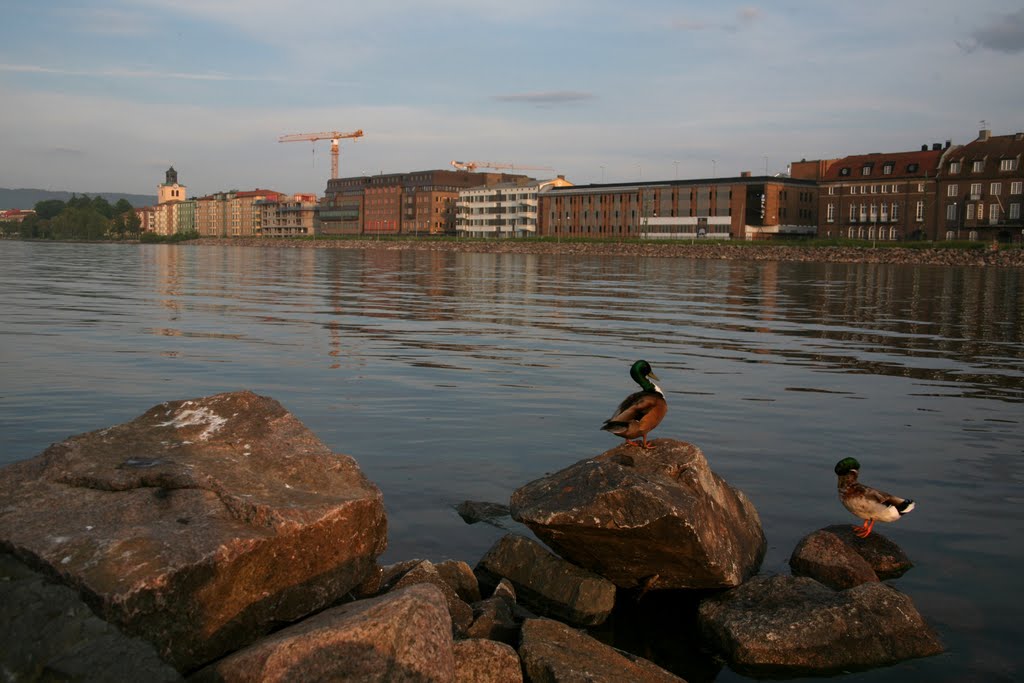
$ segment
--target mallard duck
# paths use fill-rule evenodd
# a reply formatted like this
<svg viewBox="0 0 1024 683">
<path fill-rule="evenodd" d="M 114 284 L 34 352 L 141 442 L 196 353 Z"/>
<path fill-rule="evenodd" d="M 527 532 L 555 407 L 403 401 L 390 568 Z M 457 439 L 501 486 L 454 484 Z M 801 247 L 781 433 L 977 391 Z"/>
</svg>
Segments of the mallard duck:
<svg viewBox="0 0 1024 683">
<path fill-rule="evenodd" d="M 893 522 L 914 509 L 915 503 L 910 499 L 904 499 L 857 482 L 860 464 L 855 458 L 848 457 L 839 461 L 835 467 L 835 472 L 838 476 L 838 491 L 841 502 L 850 512 L 864 520 L 862 525 L 854 527 L 854 532 L 858 537 L 865 538 L 869 535 L 876 521 Z"/>
<path fill-rule="evenodd" d="M 664 395 L 658 386 L 649 380 L 658 379 L 648 362 L 644 360 L 638 360 L 631 366 L 630 375 L 636 383 L 640 385 L 641 390 L 626 397 L 618 407 L 614 415 L 605 421 L 601 428 L 625 439 L 627 445 L 640 446 L 651 449 L 651 445 L 647 440 L 646 435 L 660 424 L 667 411 L 667 403 Z"/>
</svg>

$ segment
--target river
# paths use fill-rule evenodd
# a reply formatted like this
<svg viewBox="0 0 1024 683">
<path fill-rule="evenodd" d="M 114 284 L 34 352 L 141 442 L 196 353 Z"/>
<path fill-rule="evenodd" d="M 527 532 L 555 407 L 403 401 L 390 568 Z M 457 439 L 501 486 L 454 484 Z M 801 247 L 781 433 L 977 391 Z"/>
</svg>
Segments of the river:
<svg viewBox="0 0 1024 683">
<path fill-rule="evenodd" d="M 1024 560 L 1024 270 L 1017 268 L 710 260 L 653 257 L 351 249 L 283 249 L 231 246 L 74 244 L 0 241 L 0 428 L 4 436 L 0 464 L 28 458 L 67 436 L 127 421 L 160 402 L 246 388 L 279 400 L 334 450 L 352 455 L 383 491 L 389 518 L 389 548 L 381 560 L 458 558 L 473 564 L 503 532 L 487 524 L 465 525 L 452 507 L 465 499 L 506 502 L 512 490 L 529 481 L 615 446 L 619 441 L 598 427 L 633 388 L 627 369 L 639 357 L 651 362 L 669 399 L 669 415 L 652 436 L 691 441 L 703 449 L 714 470 L 753 499 L 770 545 L 762 572 L 788 572 L 787 557 L 802 536 L 826 525 L 857 521 L 838 504 L 832 467 L 845 455 L 860 459 L 862 481 L 917 500 L 916 511 L 894 524 L 875 527 L 904 549 L 917 566 L 892 584 L 909 595 L 949 648 L 945 655 L 849 676 L 854 681 L 958 680 L 1009 681 L 1023 675 L 1019 648 L 1024 612 L 1020 580 Z M 718 681 L 746 680 L 723 668 Z"/>
</svg>

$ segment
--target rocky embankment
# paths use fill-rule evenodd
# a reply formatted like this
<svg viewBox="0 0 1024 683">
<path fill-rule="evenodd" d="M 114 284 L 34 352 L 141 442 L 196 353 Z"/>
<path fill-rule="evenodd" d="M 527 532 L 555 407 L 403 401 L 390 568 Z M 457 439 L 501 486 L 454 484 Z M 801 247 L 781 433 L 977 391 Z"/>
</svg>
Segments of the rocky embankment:
<svg viewBox="0 0 1024 683">
<path fill-rule="evenodd" d="M 203 238 L 183 243 L 203 246 L 218 245 L 291 248 L 368 249 L 507 253 L 635 256 L 729 260 L 822 262 L 831 263 L 872 263 L 963 266 L 1024 267 L 1024 248 L 936 249 L 890 247 L 776 246 L 769 244 L 690 243 L 680 244 L 599 241 L 589 242 L 557 242 L 524 240 L 482 241 L 390 239 L 378 240 L 333 239 L 307 240 L 272 238 Z"/>
<path fill-rule="evenodd" d="M 699 447 L 662 438 L 649 451 L 624 445 L 522 486 L 511 497 L 510 506 L 466 502 L 457 509 L 467 522 L 485 521 L 524 532 L 505 534 L 474 566 L 456 558 L 437 563 L 416 559 L 380 566 L 388 529 L 381 493 L 349 456 L 333 453 L 278 402 L 246 391 L 157 405 L 131 422 L 68 439 L 0 472 L 0 631 L 4 642 L 20 644 L 0 650 L 0 668 L 10 680 L 291 681 L 328 680 L 521 683 L 535 681 L 681 681 L 679 674 L 713 678 L 722 662 L 753 677 L 828 675 L 937 654 L 944 648 L 909 598 L 885 582 L 912 567 L 901 550 L 879 534 L 857 540 L 847 527 L 827 527 L 803 538 L 790 559 L 793 575 L 759 575 L 767 540 L 751 500 L 712 471 Z M 653 641 L 638 641 L 637 609 L 647 605 L 663 606 L 654 633 L 673 655 L 656 663 L 632 653 L 659 654 Z M 687 659 L 690 652 L 703 652 L 700 664 Z M 708 672 L 708 651 L 717 657 Z"/>
</svg>

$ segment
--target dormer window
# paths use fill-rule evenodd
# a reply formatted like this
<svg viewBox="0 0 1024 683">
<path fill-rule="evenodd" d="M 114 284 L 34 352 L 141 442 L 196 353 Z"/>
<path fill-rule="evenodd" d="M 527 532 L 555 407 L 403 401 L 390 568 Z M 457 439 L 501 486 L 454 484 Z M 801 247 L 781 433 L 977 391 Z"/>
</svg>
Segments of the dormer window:
<svg viewBox="0 0 1024 683">
<path fill-rule="evenodd" d="M 850 174 L 850 168 L 848 167 L 844 167 L 840 169 L 840 176 L 849 176 Z"/>
<path fill-rule="evenodd" d="M 871 164 L 867 164 L 862 167 L 862 171 L 861 171 L 863 176 L 867 176 L 871 174 L 872 169 L 872 165 Z"/>
<path fill-rule="evenodd" d="M 949 174 L 956 174 L 960 173 L 961 169 L 961 163 L 958 161 L 952 161 L 949 165 Z"/>
<path fill-rule="evenodd" d="M 907 172 L 910 173 L 915 173 L 918 171 L 919 165 L 916 163 L 912 163 L 907 165 Z"/>
<path fill-rule="evenodd" d="M 889 162 L 883 165 L 883 175 L 891 175 L 894 169 L 894 164 L 891 162 Z"/>
<path fill-rule="evenodd" d="M 972 161 L 972 166 L 971 171 L 975 173 L 983 172 L 984 168 L 984 161 L 982 160 Z"/>
<path fill-rule="evenodd" d="M 1013 158 L 1008 159 L 1000 159 L 1000 171 L 1013 171 L 1017 169 L 1017 159 Z"/>
</svg>

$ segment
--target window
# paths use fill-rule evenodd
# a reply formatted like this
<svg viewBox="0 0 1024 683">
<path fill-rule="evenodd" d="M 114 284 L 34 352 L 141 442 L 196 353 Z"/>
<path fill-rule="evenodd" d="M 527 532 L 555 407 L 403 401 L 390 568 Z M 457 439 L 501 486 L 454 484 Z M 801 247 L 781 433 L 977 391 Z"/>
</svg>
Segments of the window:
<svg viewBox="0 0 1024 683">
<path fill-rule="evenodd" d="M 895 202 L 891 203 L 891 208 L 890 217 L 891 221 L 896 222 L 899 216 L 899 204 Z"/>
<path fill-rule="evenodd" d="M 918 183 L 917 186 L 917 192 L 921 193 L 925 192 L 925 183 Z"/>
<path fill-rule="evenodd" d="M 836 190 L 835 186 L 829 186 L 828 190 L 828 194 L 830 195 L 834 195 Z"/>
<path fill-rule="evenodd" d="M 955 203 L 947 204 L 946 211 L 946 219 L 949 221 L 955 221 L 957 218 L 957 206 Z"/>
<path fill-rule="evenodd" d="M 879 218 L 880 222 L 888 222 L 889 218 L 888 213 L 888 206 L 886 203 L 882 203 L 880 206 Z"/>
<path fill-rule="evenodd" d="M 990 195 L 997 196 L 1001 194 L 1001 182 L 994 182 L 990 184 Z"/>
<path fill-rule="evenodd" d="M 878 186 L 876 185 L 872 185 L 870 188 L 871 195 L 872 194 L 876 194 L 878 191 Z"/>
<path fill-rule="evenodd" d="M 950 184 L 947 188 L 947 197 L 956 197 L 958 193 L 958 184 Z"/>
<path fill-rule="evenodd" d="M 1000 171 L 1012 171 L 1016 170 L 1017 166 L 1017 159 L 1002 159 L 1000 162 Z"/>
<path fill-rule="evenodd" d="M 981 183 L 972 183 L 970 186 L 970 191 L 971 199 L 976 200 L 980 198 L 981 194 Z"/>
<path fill-rule="evenodd" d="M 977 206 L 977 218 L 979 221 L 984 219 L 984 205 L 980 203 Z"/>
<path fill-rule="evenodd" d="M 907 165 L 907 172 L 910 173 L 915 173 L 918 171 L 919 165 L 916 163 L 912 163 Z"/>
<path fill-rule="evenodd" d="M 1012 220 L 1016 220 L 1020 219 L 1021 215 L 1021 207 L 1020 203 L 1011 203 L 1009 206 L 1008 218 Z"/>
<path fill-rule="evenodd" d="M 966 208 L 966 220 L 970 221 L 974 219 L 975 209 L 975 204 L 968 204 Z"/>
<path fill-rule="evenodd" d="M 977 160 L 972 162 L 971 172 L 978 173 L 984 170 L 984 160 Z"/>
<path fill-rule="evenodd" d="M 844 167 L 840 169 L 840 176 L 849 176 L 850 174 L 850 168 L 846 167 Z"/>
<path fill-rule="evenodd" d="M 855 186 L 851 186 L 851 194 L 857 194 L 859 189 L 858 186 L 854 185 Z"/>
<path fill-rule="evenodd" d="M 869 211 L 870 222 L 875 223 L 878 219 L 877 207 L 873 202 L 870 206 L 870 213 Z"/>
<path fill-rule="evenodd" d="M 989 211 L 989 223 L 994 224 L 998 223 L 999 217 L 1000 208 L 998 204 L 990 204 Z"/>
<path fill-rule="evenodd" d="M 1013 195 L 1022 194 L 1022 190 L 1024 190 L 1024 182 L 1020 181 L 1011 182 L 1010 189 L 1010 194 Z"/>
<path fill-rule="evenodd" d="M 863 166 L 861 171 L 862 175 L 863 176 L 867 176 L 871 174 L 872 166 L 870 165 L 866 165 L 864 166 Z"/>
<path fill-rule="evenodd" d="M 951 174 L 956 174 L 960 173 L 961 167 L 961 163 L 957 161 L 954 161 L 949 164 L 948 172 Z"/>
<path fill-rule="evenodd" d="M 894 164 L 890 162 L 883 165 L 883 175 L 891 175 L 893 171 Z"/>
<path fill-rule="evenodd" d="M 826 219 L 828 223 L 835 223 L 835 206 L 832 202 L 827 205 L 827 209 L 826 213 L 827 217 Z"/>
<path fill-rule="evenodd" d="M 861 204 L 860 207 L 859 216 L 860 222 L 867 222 L 867 204 Z"/>
<path fill-rule="evenodd" d="M 857 222 L 857 208 L 855 204 L 851 204 L 849 208 L 849 222 Z"/>
</svg>

